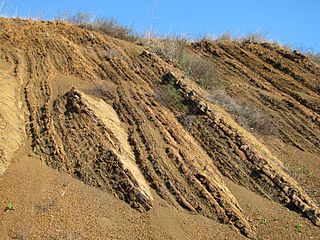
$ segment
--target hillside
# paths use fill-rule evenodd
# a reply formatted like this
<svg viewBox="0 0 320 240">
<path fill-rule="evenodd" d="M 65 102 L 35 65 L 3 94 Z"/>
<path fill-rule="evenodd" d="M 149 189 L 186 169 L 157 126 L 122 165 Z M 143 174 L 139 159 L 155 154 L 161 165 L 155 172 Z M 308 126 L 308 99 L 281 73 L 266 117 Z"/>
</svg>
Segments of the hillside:
<svg viewBox="0 0 320 240">
<path fill-rule="evenodd" d="M 202 84 L 194 73 L 187 73 L 176 62 L 166 58 L 147 42 L 132 43 L 66 23 L 12 19 L 0 19 L 0 100 L 1 127 L 0 132 L 0 203 L 4 210 L 10 201 L 15 209 L 1 212 L 0 235 L 3 239 L 223 239 L 318 239 L 320 232 L 320 68 L 317 63 L 300 53 L 272 43 L 203 40 L 195 43 L 185 43 L 185 52 L 194 58 L 206 62 L 206 67 L 214 69 L 214 81 L 210 86 Z"/>
</svg>

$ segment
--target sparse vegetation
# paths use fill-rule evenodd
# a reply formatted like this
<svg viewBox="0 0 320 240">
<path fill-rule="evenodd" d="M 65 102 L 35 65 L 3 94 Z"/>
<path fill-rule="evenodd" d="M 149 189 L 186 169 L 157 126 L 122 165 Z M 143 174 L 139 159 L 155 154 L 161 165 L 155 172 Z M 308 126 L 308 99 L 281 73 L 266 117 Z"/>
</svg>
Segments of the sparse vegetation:
<svg viewBox="0 0 320 240">
<path fill-rule="evenodd" d="M 315 173 L 314 175 L 314 172 L 310 169 L 311 168 L 303 163 L 299 163 L 301 164 L 298 164 L 296 171 L 298 174 L 302 174 L 301 173 L 310 178 L 314 177 Z"/>
<path fill-rule="evenodd" d="M 268 38 L 265 36 L 267 35 L 259 32 L 253 32 L 255 33 L 251 33 L 243 37 L 240 37 L 238 40 L 239 42 L 244 43 L 260 43 L 269 42 Z"/>
<path fill-rule="evenodd" d="M 47 212 L 51 209 L 56 205 L 56 201 L 54 199 L 50 199 L 47 201 L 42 202 L 38 204 L 36 204 L 35 203 L 34 208 L 40 212 Z"/>
<path fill-rule="evenodd" d="M 10 201 L 5 209 L 6 213 L 7 212 L 15 210 L 15 207 L 13 203 L 11 202 Z"/>
<path fill-rule="evenodd" d="M 231 33 L 228 32 L 221 34 L 219 37 L 212 41 L 215 41 L 219 43 L 225 43 L 234 41 L 235 38 L 233 37 Z"/>
<path fill-rule="evenodd" d="M 318 64 L 320 64 L 320 52 L 316 52 L 314 49 L 310 48 L 306 48 L 302 46 L 298 49 L 300 53 L 301 53 L 306 56 L 314 62 Z M 292 49 L 292 47 L 288 47 L 291 49 Z"/>
<path fill-rule="evenodd" d="M 194 119 L 193 120 L 194 116 L 195 115 L 187 114 L 182 116 L 181 116 L 179 120 L 183 127 L 189 132 L 192 130 Z"/>
<path fill-rule="evenodd" d="M 315 177 L 315 175 L 314 171 L 312 171 L 310 167 L 304 163 L 303 162 L 299 163 L 300 162 L 292 164 L 288 161 L 284 163 L 285 167 L 290 174 L 291 175 L 295 178 L 299 178 L 297 177 L 300 176 L 304 178 L 306 178 L 306 177 L 311 179 Z"/>
<path fill-rule="evenodd" d="M 86 90 L 86 93 L 93 95 L 97 97 L 101 98 L 107 102 L 110 102 L 115 99 L 117 91 L 117 87 L 113 82 L 109 81 L 106 81 L 102 83 L 97 83 L 93 84 L 90 88 Z"/>
<path fill-rule="evenodd" d="M 266 34 L 262 32 L 256 31 L 257 32 L 250 33 L 244 36 L 235 36 L 228 32 L 222 34 L 218 37 L 215 39 L 210 39 L 206 38 L 203 40 L 207 40 L 219 43 L 226 43 L 230 42 L 245 43 L 259 43 L 270 42 L 270 41 L 266 36 Z"/>
<path fill-rule="evenodd" d="M 212 63 L 202 57 L 187 53 L 184 57 L 184 58 L 180 60 L 180 66 L 189 76 L 193 77 L 198 84 L 203 87 L 207 89 L 211 89 L 215 88 L 216 84 L 216 77 L 215 70 Z"/>
<path fill-rule="evenodd" d="M 101 32 L 109 36 L 133 42 L 137 39 L 137 36 L 133 33 L 133 29 L 130 27 L 123 25 L 119 24 L 117 20 L 113 19 L 103 18 L 96 19 L 91 16 L 90 14 L 86 13 L 79 12 L 79 13 L 70 16 L 70 15 L 65 16 L 62 20 L 72 23 L 82 28 Z"/>
<path fill-rule="evenodd" d="M 300 233 L 301 231 L 302 233 L 302 224 L 296 224 L 295 226 L 295 230 Z"/>
<path fill-rule="evenodd" d="M 262 135 L 270 135 L 274 134 L 277 130 L 276 125 L 274 124 L 272 119 L 265 114 L 260 110 L 252 106 L 247 105 L 238 100 L 231 96 L 224 90 L 218 90 L 213 92 L 212 91 L 211 99 L 212 101 L 221 105 L 227 109 L 231 114 L 233 114 L 240 124 L 251 131 L 254 131 Z"/>
<path fill-rule="evenodd" d="M 171 84 L 166 84 L 160 86 L 156 93 L 156 100 L 162 104 L 163 105 L 169 107 L 182 107 L 182 104 L 183 98 L 178 90 Z"/>
<path fill-rule="evenodd" d="M 155 37 L 151 37 L 146 40 L 145 44 L 149 50 L 155 53 L 164 59 L 168 61 L 171 61 L 175 63 L 178 63 L 183 59 L 186 52 L 186 46 L 188 42 L 189 41 L 185 38 L 180 37 L 160 38 Z"/>
<path fill-rule="evenodd" d="M 320 64 L 320 53 L 316 53 L 312 51 L 309 51 L 305 53 L 308 57 L 318 64 Z"/>
<path fill-rule="evenodd" d="M 233 239 L 246 238 L 269 239 L 275 236 L 280 238 L 317 236 L 318 229 L 310 224 L 319 225 L 319 186 L 317 157 L 320 150 L 318 138 L 320 130 L 317 124 L 317 66 L 304 56 L 269 44 L 233 43 L 221 44 L 180 42 L 168 49 L 158 48 L 159 53 L 169 57 L 161 59 L 141 42 L 136 45 L 105 36 L 99 32 L 84 30 L 71 24 L 12 19 L 4 21 L 5 32 L 1 38 L 0 70 L 3 87 L 0 117 L 3 123 L 0 128 L 3 137 L 0 150 L 1 174 L 9 164 L 14 163 L 1 178 L 3 201 L 3 230 L 0 236 L 15 237 L 15 231 L 22 238 L 116 238 L 119 234 L 125 238 L 138 238 L 144 231 L 143 238 L 162 236 L 183 238 L 184 232 L 176 234 L 167 224 L 154 228 L 153 223 L 174 217 L 177 223 L 173 227 L 191 226 L 189 233 L 191 239 L 222 238 Z M 296 179 L 285 172 L 282 164 L 286 161 L 292 162 L 292 171 L 296 170 Z M 78 23 L 93 21 L 80 15 Z M 122 221 L 121 227 L 110 231 L 110 227 Z M 260 135 L 269 135 L 279 128 L 279 133 L 260 139 Z M 152 208 L 166 212 L 154 215 Z M 293 72 L 281 71 L 288 65 Z M 311 170 L 316 177 L 307 178 Z M 248 129 L 251 133 L 244 131 L 239 124 Z M 78 229 L 80 234 L 68 234 Z M 98 224 L 91 219 L 101 219 Z M 142 231 L 132 231 L 135 226 Z M 36 197 L 33 191 L 41 191 Z M 217 90 L 216 81 L 221 84 Z M 25 104 L 18 104 L 22 98 Z"/>
<path fill-rule="evenodd" d="M 185 38 L 173 37 L 175 38 L 168 38 L 164 39 L 156 38 L 152 38 L 147 41 L 147 47 L 152 51 L 160 56 L 164 59 L 172 62 L 179 68 L 184 71 L 187 76 L 191 77 L 201 86 L 207 89 L 213 89 L 216 85 L 216 79 L 215 68 L 213 67 L 213 63 L 201 56 L 195 54 L 190 50 L 188 50 L 188 40 Z"/>
<path fill-rule="evenodd" d="M 261 224 L 266 225 L 268 221 L 266 220 L 268 219 L 262 219 L 260 222 Z"/>
</svg>

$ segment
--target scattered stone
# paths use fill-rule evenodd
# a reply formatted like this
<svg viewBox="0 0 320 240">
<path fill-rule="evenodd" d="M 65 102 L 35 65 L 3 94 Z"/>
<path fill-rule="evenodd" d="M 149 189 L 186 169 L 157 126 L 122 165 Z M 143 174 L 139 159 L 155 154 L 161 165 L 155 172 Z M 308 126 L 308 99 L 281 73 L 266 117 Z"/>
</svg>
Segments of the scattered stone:
<svg viewBox="0 0 320 240">
<path fill-rule="evenodd" d="M 96 40 L 96 36 L 94 34 L 90 33 L 88 36 L 88 40 L 91 41 L 92 41 Z"/>
</svg>

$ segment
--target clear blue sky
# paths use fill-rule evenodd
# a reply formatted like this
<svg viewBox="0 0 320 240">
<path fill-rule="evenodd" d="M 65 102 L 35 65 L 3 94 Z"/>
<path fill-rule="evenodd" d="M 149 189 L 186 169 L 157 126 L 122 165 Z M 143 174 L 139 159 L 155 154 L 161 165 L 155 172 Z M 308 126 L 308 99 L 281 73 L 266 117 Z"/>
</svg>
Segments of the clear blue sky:
<svg viewBox="0 0 320 240">
<path fill-rule="evenodd" d="M 217 36 L 224 32 L 230 32 L 236 35 L 242 35 L 258 31 L 264 33 L 269 38 L 296 48 L 310 49 L 318 53 L 320 52 L 320 0 L 268 0 L 264 1 L 256 0 L 186 0 L 184 1 L 166 0 L 56 0 L 0 0 L 0 14 L 12 17 L 16 16 L 49 19 L 54 18 L 66 11 L 73 13 L 81 11 L 90 13 L 97 17 L 115 17 L 120 23 L 131 25 L 139 32 L 151 31 L 159 35 L 168 35 L 173 34 L 186 35 L 191 37 L 198 37 L 208 34 Z"/>
</svg>

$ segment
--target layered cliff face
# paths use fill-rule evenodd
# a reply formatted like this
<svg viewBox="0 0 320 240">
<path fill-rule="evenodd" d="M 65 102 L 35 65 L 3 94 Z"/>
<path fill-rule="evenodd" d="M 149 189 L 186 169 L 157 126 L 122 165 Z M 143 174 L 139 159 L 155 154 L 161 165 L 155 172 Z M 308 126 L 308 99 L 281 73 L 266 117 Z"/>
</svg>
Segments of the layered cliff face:
<svg viewBox="0 0 320 240">
<path fill-rule="evenodd" d="M 40 157 L 43 163 L 58 171 L 66 173 L 90 186 L 112 194 L 140 212 L 149 212 L 159 197 L 178 210 L 200 215 L 229 225 L 246 237 L 255 238 L 257 233 L 249 218 L 228 186 L 229 180 L 267 199 L 281 204 L 307 217 L 315 225 L 320 226 L 319 194 L 320 138 L 320 69 L 318 65 L 299 53 L 268 43 L 209 42 L 205 41 L 186 45 L 187 51 L 205 60 L 213 66 L 216 72 L 216 87 L 210 89 L 201 87 L 196 80 L 179 69 L 171 62 L 154 53 L 146 51 L 146 46 L 126 42 L 60 22 L 40 22 L 6 19 L 1 19 L 0 54 L 1 67 L 0 112 L 1 119 L 0 170 L 2 175 L 14 158 L 15 151 L 22 145 L 31 145 L 33 153 Z M 292 164 L 306 163 L 313 173 L 309 175 L 304 171 L 295 173 Z M 163 98 L 171 99 L 168 94 L 174 95 L 175 101 L 170 104 L 163 104 Z M 302 176 L 306 179 L 300 183 Z"/>
</svg>

